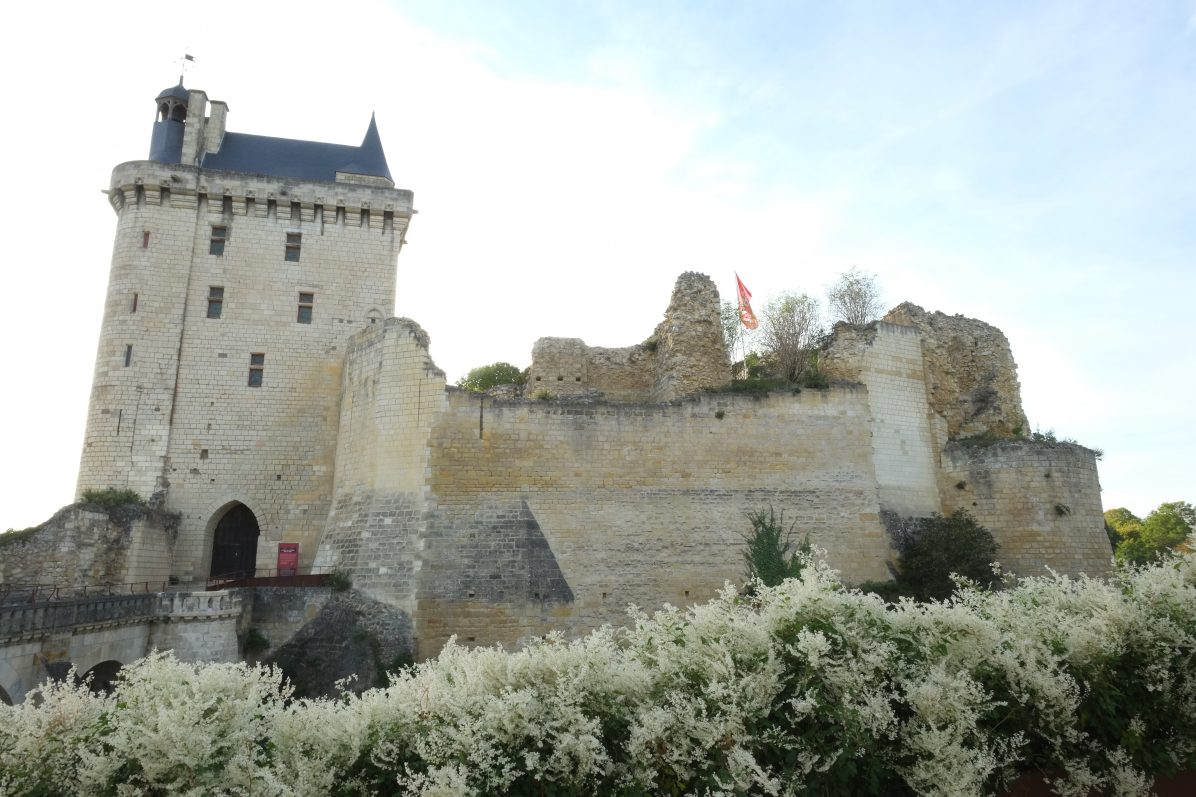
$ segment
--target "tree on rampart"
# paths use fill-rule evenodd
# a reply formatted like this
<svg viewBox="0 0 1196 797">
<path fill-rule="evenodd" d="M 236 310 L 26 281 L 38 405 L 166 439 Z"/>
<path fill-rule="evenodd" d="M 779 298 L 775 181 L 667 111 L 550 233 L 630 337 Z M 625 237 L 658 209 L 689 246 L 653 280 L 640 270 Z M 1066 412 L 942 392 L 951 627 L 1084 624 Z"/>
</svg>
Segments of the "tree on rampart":
<svg viewBox="0 0 1196 797">
<path fill-rule="evenodd" d="M 879 317 L 883 309 L 880 299 L 880 292 L 874 275 L 863 272 L 854 267 L 848 271 L 841 274 L 838 279 L 827 291 L 828 306 L 832 319 L 856 326 L 863 326 Z"/>
<path fill-rule="evenodd" d="M 764 306 L 760 328 L 762 349 L 774 368 L 776 376 L 792 383 L 798 382 L 806 370 L 812 367 L 815 347 L 823 333 L 818 300 L 805 294 L 782 293 Z"/>
<path fill-rule="evenodd" d="M 492 364 L 478 367 L 471 370 L 457 382 L 457 386 L 474 392 L 482 393 L 493 387 L 506 384 L 522 384 L 525 380 L 523 373 L 514 365 L 504 362 L 497 362 Z"/>
</svg>

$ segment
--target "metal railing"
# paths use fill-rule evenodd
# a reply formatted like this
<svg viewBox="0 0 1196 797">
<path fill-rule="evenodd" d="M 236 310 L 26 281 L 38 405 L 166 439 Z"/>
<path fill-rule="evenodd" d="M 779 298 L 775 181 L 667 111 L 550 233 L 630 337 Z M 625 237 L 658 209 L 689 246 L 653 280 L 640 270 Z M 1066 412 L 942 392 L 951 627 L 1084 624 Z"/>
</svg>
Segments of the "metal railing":
<svg viewBox="0 0 1196 797">
<path fill-rule="evenodd" d="M 322 568 L 306 567 L 288 571 L 282 571 L 272 568 L 259 568 L 252 571 L 244 571 L 209 579 L 206 584 L 206 590 L 214 590 L 244 587 L 284 586 L 301 587 L 326 585 L 334 568 Z"/>
<path fill-rule="evenodd" d="M 334 568 L 318 568 L 306 567 L 289 573 L 271 568 L 260 568 L 208 579 L 200 584 L 172 582 L 168 580 L 149 580 L 117 584 L 112 583 L 73 585 L 51 584 L 0 584 L 0 607 L 16 604 L 33 604 L 72 600 L 83 598 L 110 597 L 203 589 L 208 591 L 241 587 L 264 586 L 324 586 Z"/>
<path fill-rule="evenodd" d="M 0 605 L 23 603 L 27 604 L 86 598 L 143 594 L 162 592 L 179 587 L 167 581 L 152 580 L 117 584 L 109 583 L 89 585 L 27 584 L 0 584 Z"/>
</svg>

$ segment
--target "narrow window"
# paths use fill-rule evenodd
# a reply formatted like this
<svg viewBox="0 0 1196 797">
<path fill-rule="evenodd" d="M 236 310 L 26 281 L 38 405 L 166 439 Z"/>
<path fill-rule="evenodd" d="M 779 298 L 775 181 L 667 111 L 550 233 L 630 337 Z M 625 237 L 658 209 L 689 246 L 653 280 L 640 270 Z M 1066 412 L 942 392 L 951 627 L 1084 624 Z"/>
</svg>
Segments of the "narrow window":
<svg viewBox="0 0 1196 797">
<path fill-rule="evenodd" d="M 264 353 L 252 353 L 250 359 L 250 364 L 248 380 L 248 386 L 253 387 L 260 387 L 262 383 L 264 367 Z"/>
<path fill-rule="evenodd" d="M 150 239 L 150 231 L 143 231 L 143 239 L 142 243 L 143 249 L 148 248 Z"/>
<path fill-rule="evenodd" d="M 139 293 L 134 292 L 132 296 L 130 311 L 132 313 L 136 313 L 138 308 Z"/>
<path fill-rule="evenodd" d="M 211 229 L 211 233 L 209 253 L 216 256 L 222 256 L 224 252 L 228 229 L 225 225 L 214 225 Z"/>
<path fill-rule="evenodd" d="M 300 260 L 301 238 L 301 233 L 287 233 L 285 255 L 285 260 L 289 262 L 297 262 Z"/>
<path fill-rule="evenodd" d="M 314 293 L 305 293 L 301 292 L 299 295 L 299 300 L 297 318 L 297 323 L 310 324 L 312 320 L 312 314 L 314 302 Z"/>
<path fill-rule="evenodd" d="M 214 319 L 221 318 L 224 293 L 224 288 L 219 286 L 210 286 L 209 293 L 207 311 L 207 318 Z"/>
<path fill-rule="evenodd" d="M 127 344 L 126 346 L 124 358 L 124 367 L 128 367 L 131 365 L 133 348 L 132 344 Z"/>
</svg>

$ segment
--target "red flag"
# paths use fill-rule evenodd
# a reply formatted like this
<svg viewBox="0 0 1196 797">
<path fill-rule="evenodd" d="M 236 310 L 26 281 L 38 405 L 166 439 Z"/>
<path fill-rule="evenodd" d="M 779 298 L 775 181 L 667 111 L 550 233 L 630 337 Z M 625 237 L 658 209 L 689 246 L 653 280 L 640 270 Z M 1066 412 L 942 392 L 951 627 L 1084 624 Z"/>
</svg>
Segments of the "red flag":
<svg viewBox="0 0 1196 797">
<path fill-rule="evenodd" d="M 738 294 L 738 307 L 740 319 L 744 327 L 750 330 L 758 327 L 758 321 L 750 305 L 751 294 L 736 273 L 736 278 Z"/>
</svg>

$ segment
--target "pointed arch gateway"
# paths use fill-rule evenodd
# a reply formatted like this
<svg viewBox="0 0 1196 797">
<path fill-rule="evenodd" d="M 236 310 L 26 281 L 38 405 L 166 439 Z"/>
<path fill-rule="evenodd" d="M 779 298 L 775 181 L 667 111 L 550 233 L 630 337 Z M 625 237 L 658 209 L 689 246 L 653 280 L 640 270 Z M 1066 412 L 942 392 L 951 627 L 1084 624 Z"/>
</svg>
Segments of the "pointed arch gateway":
<svg viewBox="0 0 1196 797">
<path fill-rule="evenodd" d="M 260 533 L 259 524 L 253 512 L 244 504 L 236 502 L 227 509 L 216 525 L 213 536 L 210 578 L 245 578 L 253 576 L 256 568 L 257 545 Z"/>
</svg>

